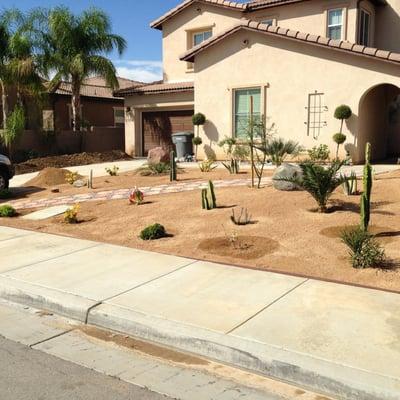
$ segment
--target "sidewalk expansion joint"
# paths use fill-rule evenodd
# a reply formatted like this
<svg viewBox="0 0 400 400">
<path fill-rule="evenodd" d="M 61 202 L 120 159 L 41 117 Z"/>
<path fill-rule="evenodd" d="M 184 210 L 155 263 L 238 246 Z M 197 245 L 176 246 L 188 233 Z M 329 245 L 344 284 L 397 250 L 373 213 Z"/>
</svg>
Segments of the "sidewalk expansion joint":
<svg viewBox="0 0 400 400">
<path fill-rule="evenodd" d="M 77 328 L 72 328 L 65 331 L 64 331 L 52 336 L 39 341 L 33 344 L 29 345 L 29 347 L 33 349 L 34 347 L 39 345 L 54 339 L 69 333 L 75 330 Z"/>
<path fill-rule="evenodd" d="M 35 234 L 37 232 L 31 232 L 27 234 L 23 234 L 7 238 L 1 239 L 0 240 L 1 243 L 4 242 L 16 239 L 19 239 L 25 237 L 31 236 Z M 1 225 L 0 227 L 1 229 Z"/>
<path fill-rule="evenodd" d="M 95 243 L 97 244 L 91 246 L 75 250 L 67 253 L 52 257 L 28 264 L 23 265 L 18 267 L 7 269 L 9 270 L 3 271 L 1 272 L 0 276 L 3 276 L 8 273 L 13 272 L 29 267 L 41 264 L 42 263 L 47 262 L 52 260 L 56 260 L 76 253 L 94 248 L 103 245 L 103 243 Z"/>
<path fill-rule="evenodd" d="M 291 293 L 304 284 L 309 281 L 309 279 L 305 279 L 305 280 L 301 282 L 283 294 L 254 314 L 230 330 L 225 333 L 227 335 L 232 333 L 237 329 L 244 325 L 248 322 L 253 319 L 260 314 L 289 294 Z"/>
<path fill-rule="evenodd" d="M 88 324 L 89 315 L 91 311 L 106 302 L 112 299 L 127 293 L 138 288 L 148 284 L 159 279 L 172 274 L 189 266 L 199 261 L 196 260 L 192 260 L 192 261 L 172 271 L 170 271 L 162 275 L 156 277 L 150 280 L 125 290 L 119 293 L 104 299 L 95 304 L 88 308 L 85 319 L 85 324 Z"/>
</svg>

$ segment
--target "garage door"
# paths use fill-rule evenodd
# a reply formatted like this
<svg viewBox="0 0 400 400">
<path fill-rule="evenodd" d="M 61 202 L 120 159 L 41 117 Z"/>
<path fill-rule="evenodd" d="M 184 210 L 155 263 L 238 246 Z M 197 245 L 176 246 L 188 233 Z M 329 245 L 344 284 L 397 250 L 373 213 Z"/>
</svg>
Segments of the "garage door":
<svg viewBox="0 0 400 400">
<path fill-rule="evenodd" d="M 161 146 L 167 149 L 172 148 L 172 143 L 171 134 L 183 131 L 193 131 L 193 126 L 192 122 L 193 110 L 182 110 L 178 111 L 154 112 L 147 112 L 142 114 L 143 138 L 143 155 L 147 155 L 150 149 Z"/>
</svg>

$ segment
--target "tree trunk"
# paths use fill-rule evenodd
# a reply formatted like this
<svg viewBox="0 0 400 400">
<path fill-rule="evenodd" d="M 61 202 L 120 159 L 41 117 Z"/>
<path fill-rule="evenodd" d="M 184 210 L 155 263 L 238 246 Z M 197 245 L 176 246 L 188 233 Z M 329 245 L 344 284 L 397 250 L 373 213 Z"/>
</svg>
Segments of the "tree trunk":
<svg viewBox="0 0 400 400">
<path fill-rule="evenodd" d="M 81 107 L 80 88 L 80 83 L 76 82 L 77 81 L 72 80 L 72 103 L 71 105 L 72 109 L 73 131 L 78 133 L 81 129 L 81 118 L 80 111 Z"/>
<path fill-rule="evenodd" d="M 8 95 L 6 86 L 3 81 L 0 80 L 1 89 L 2 93 L 2 105 L 3 125 L 3 129 L 6 129 L 7 125 L 7 119 L 9 110 L 8 107 Z"/>
</svg>

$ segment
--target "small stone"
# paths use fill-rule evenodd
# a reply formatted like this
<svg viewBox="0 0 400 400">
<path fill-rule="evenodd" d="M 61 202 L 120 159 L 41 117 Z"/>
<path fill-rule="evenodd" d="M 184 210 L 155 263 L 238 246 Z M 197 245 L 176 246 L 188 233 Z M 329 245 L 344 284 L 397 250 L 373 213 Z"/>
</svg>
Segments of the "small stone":
<svg viewBox="0 0 400 400">
<path fill-rule="evenodd" d="M 278 180 L 284 178 L 302 178 L 302 169 L 298 165 L 285 163 L 276 169 L 273 176 L 273 184 L 275 189 L 283 191 L 290 191 L 299 190 L 299 186 L 294 183 L 280 180 Z"/>
<path fill-rule="evenodd" d="M 150 164 L 168 163 L 170 159 L 169 152 L 161 147 L 157 147 L 152 149 L 148 152 L 147 162 Z"/>
<path fill-rule="evenodd" d="M 52 188 L 51 191 L 51 193 L 59 193 L 60 191 L 60 189 L 58 188 Z"/>
<path fill-rule="evenodd" d="M 79 188 L 86 186 L 86 182 L 82 180 L 76 180 L 73 184 L 74 187 Z"/>
</svg>

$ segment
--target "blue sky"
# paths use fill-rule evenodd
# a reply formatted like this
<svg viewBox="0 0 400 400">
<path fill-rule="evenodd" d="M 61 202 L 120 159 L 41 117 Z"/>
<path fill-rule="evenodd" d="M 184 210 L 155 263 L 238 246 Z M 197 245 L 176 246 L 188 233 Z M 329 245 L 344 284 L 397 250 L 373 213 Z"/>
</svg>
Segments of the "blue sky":
<svg viewBox="0 0 400 400">
<path fill-rule="evenodd" d="M 162 77 L 161 61 L 162 57 L 161 42 L 161 32 L 150 28 L 149 23 L 180 3 L 183 0 L 60 0 L 17 0 L 1 0 L 0 5 L 0 9 L 10 7 L 16 6 L 22 10 L 29 9 L 35 7 L 53 7 L 61 4 L 69 7 L 75 12 L 79 12 L 84 9 L 93 6 L 101 8 L 109 14 L 112 20 L 114 32 L 123 36 L 128 41 L 128 47 L 121 59 L 114 55 L 111 56 L 118 70 L 119 75 L 142 81 L 151 81 L 163 78 Z"/>
</svg>

